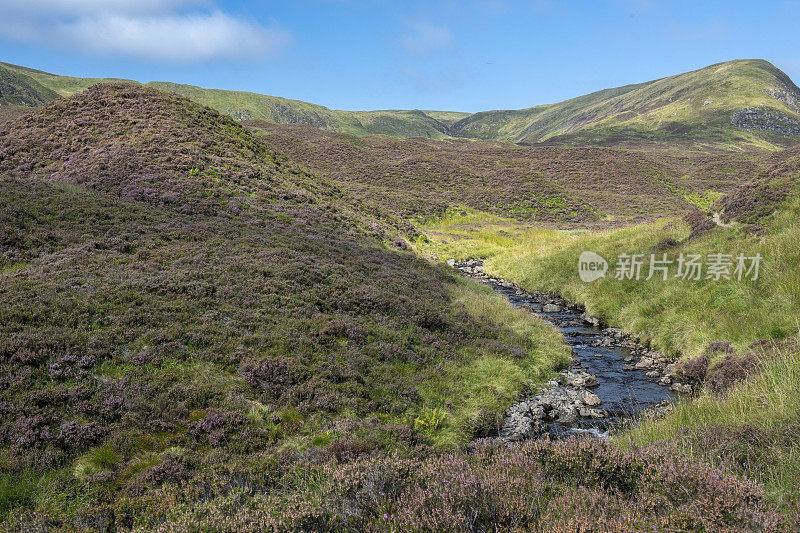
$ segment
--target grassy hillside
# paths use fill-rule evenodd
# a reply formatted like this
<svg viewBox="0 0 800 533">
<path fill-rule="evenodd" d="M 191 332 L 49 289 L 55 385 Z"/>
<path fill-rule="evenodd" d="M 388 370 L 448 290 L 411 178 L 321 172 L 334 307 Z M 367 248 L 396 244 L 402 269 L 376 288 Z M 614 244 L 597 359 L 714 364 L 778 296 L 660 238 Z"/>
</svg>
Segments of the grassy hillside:
<svg viewBox="0 0 800 533">
<path fill-rule="evenodd" d="M 382 134 L 400 137 L 412 137 L 417 136 L 439 138 L 446 136 L 447 126 L 421 111 L 358 111 L 354 112 L 331 110 L 325 107 L 304 102 L 246 92 L 217 90 L 164 82 L 149 82 L 148 86 L 180 94 L 241 120 L 263 120 L 274 123 L 303 124 L 330 131 L 334 131 L 357 135 Z M 453 115 L 445 113 L 446 117 L 453 119 Z"/>
<path fill-rule="evenodd" d="M 244 124 L 264 134 L 263 141 L 314 171 L 333 180 L 350 193 L 377 208 L 391 210 L 404 218 L 439 216 L 449 208 L 467 207 L 527 222 L 538 221 L 551 223 L 591 225 L 613 223 L 673 214 L 692 208 L 692 204 L 707 205 L 755 172 L 759 159 L 729 155 L 680 157 L 600 148 L 523 147 L 507 142 L 408 139 L 402 140 L 380 137 L 359 138 L 316 130 L 312 128 L 248 121 Z"/>
<path fill-rule="evenodd" d="M 431 112 L 442 118 L 442 122 L 421 111 L 388 110 L 384 111 L 339 111 L 300 101 L 247 92 L 218 90 L 166 82 L 151 82 L 146 85 L 161 90 L 177 93 L 229 115 L 239 120 L 258 119 L 279 123 L 305 124 L 323 129 L 359 135 L 382 134 L 403 137 L 417 136 L 439 138 L 446 136 L 447 125 L 467 115 L 463 113 L 449 112 Z M 31 106 L 41 105 L 57 97 L 74 95 L 97 83 L 109 82 L 138 83 L 132 80 L 105 78 L 82 78 L 56 75 L 37 70 L 0 62 L 0 80 L 7 78 L 19 78 L 17 93 L 25 92 L 35 94 L 41 93 L 38 97 L 10 100 L 0 99 L 0 103 Z M 0 84 L 0 95 L 4 94 Z"/>
<path fill-rule="evenodd" d="M 57 94 L 25 74 L 7 69 L 0 68 L 0 106 L 28 106 L 33 107 L 42 105 L 59 97 Z"/>
<path fill-rule="evenodd" d="M 784 73 L 764 60 L 736 60 L 649 82 L 600 91 L 563 102 L 520 110 L 490 111 L 473 114 L 443 111 L 397 110 L 371 111 L 340 111 L 305 102 L 247 92 L 218 90 L 166 82 L 149 82 L 152 87 L 181 94 L 240 120 L 260 120 L 281 124 L 303 124 L 330 131 L 360 136 L 379 134 L 397 137 L 422 137 L 440 139 L 448 136 L 572 146 L 592 145 L 666 149 L 676 151 L 771 150 L 796 144 L 800 139 L 800 91 Z M 69 97 L 101 81 L 131 81 L 60 76 L 3 63 L 0 67 L 0 75 L 18 79 L 16 93 L 36 95 L 8 102 L 26 105 L 40 105 L 57 95 Z"/>
<path fill-rule="evenodd" d="M 800 89 L 782 72 L 764 60 L 738 60 L 713 65 L 699 70 L 644 83 L 601 91 L 559 103 L 515 111 L 490 111 L 475 114 L 453 125 L 450 134 L 474 138 L 501 139 L 522 142 L 576 145 L 630 145 L 637 146 L 673 143 L 699 149 L 719 148 L 732 149 L 744 147 L 773 148 L 796 144 L 800 138 Z M 758 108 L 759 116 L 745 123 L 774 130 L 787 129 L 795 133 L 790 135 L 774 131 L 738 127 L 731 124 L 732 117 L 746 108 Z M 770 113 L 775 117 L 771 122 L 763 117 Z"/>
<path fill-rule="evenodd" d="M 76 77 L 56 75 L 30 68 L 0 62 L 0 73 L 5 73 L 23 77 L 33 81 L 35 85 L 43 87 L 48 91 L 47 98 L 42 101 L 35 104 L 24 104 L 27 105 L 40 105 L 55 98 L 55 94 L 62 97 L 72 96 L 85 90 L 94 84 L 114 82 L 121 83 L 139 83 L 132 80 L 121 79 L 117 78 L 96 78 Z"/>
</svg>

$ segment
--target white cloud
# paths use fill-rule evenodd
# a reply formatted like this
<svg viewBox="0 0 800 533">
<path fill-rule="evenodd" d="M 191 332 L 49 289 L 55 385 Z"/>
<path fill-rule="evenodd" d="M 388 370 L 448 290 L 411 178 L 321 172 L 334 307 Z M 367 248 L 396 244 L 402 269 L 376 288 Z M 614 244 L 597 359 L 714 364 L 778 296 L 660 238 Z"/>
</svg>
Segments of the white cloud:
<svg viewBox="0 0 800 533">
<path fill-rule="evenodd" d="M 429 22 L 423 21 L 410 24 L 408 31 L 401 37 L 401 43 L 406 52 L 413 55 L 421 55 L 433 52 L 452 48 L 454 44 L 454 38 L 452 33 L 447 27 L 435 25 Z"/>
<path fill-rule="evenodd" d="M 65 39 L 87 50 L 110 55 L 119 54 L 171 61 L 195 61 L 200 62 L 213 59 L 234 59 L 254 55 L 270 56 L 289 40 L 289 34 L 279 29 L 269 29 L 236 19 L 219 12 L 208 14 L 196 14 L 140 17 L 120 15 L 110 15 L 82 18 L 74 23 L 63 25 L 60 30 Z"/>
<path fill-rule="evenodd" d="M 44 45 L 71 48 L 99 55 L 122 55 L 152 60 L 172 62 L 201 62 L 219 59 L 232 60 L 254 57 L 269 58 L 292 39 L 289 33 L 275 26 L 267 27 L 231 16 L 220 11 L 206 11 L 197 9 L 210 4 L 203 0 L 40 0 L 33 9 L 8 0 L 0 0 L 0 10 L 6 7 L 7 18 L 0 27 L 0 36 L 12 40 Z"/>
<path fill-rule="evenodd" d="M 207 7 L 211 6 L 204 0 L 69 0 L 36 0 L 36 2 L 15 0 L 0 0 L 0 8 L 7 12 L 13 12 L 43 15 L 47 14 L 66 15 L 79 15 L 103 13 L 162 13 L 189 6 L 194 7 Z"/>
</svg>

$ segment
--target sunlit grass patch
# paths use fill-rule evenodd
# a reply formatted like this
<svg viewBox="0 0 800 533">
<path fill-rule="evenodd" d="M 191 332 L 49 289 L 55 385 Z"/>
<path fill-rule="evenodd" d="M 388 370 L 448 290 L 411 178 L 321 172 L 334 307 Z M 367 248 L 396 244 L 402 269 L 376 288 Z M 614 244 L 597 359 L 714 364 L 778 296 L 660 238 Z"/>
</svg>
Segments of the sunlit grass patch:
<svg viewBox="0 0 800 533">
<path fill-rule="evenodd" d="M 655 247 L 666 238 L 684 242 L 691 228 L 679 219 L 668 219 L 598 232 L 566 232 L 517 226 L 508 230 L 514 244 L 497 244 L 483 234 L 483 228 L 466 228 L 459 233 L 459 239 L 443 243 L 433 234 L 428 243 L 418 245 L 418 251 L 441 259 L 486 256 L 485 269 L 489 272 L 514 282 L 528 289 L 553 292 L 585 305 L 590 313 L 601 317 L 607 322 L 652 340 L 655 347 L 676 355 L 696 358 L 708 343 L 718 340 L 730 340 L 741 350 L 758 338 L 781 338 L 791 334 L 800 313 L 800 226 L 797 216 L 800 208 L 794 200 L 769 220 L 766 236 L 751 234 L 741 227 L 716 228 L 709 234 L 685 244 L 670 247 L 666 251 L 674 261 L 680 253 L 706 255 L 713 253 L 762 255 L 763 259 L 759 280 L 743 279 L 689 281 L 675 278 L 632 281 L 614 279 L 614 264 L 620 253 L 636 254 L 664 253 Z M 585 283 L 578 278 L 577 263 L 580 253 L 585 250 L 594 251 L 609 260 L 610 270 L 606 277 L 592 283 Z"/>
<path fill-rule="evenodd" d="M 493 324 L 500 334 L 497 342 L 519 345 L 523 350 L 515 357 L 503 356 L 488 346 L 484 349 L 471 348 L 463 350 L 460 358 L 444 365 L 438 374 L 420 385 L 420 394 L 425 409 L 442 409 L 443 416 L 434 427 L 424 427 L 425 431 L 438 446 L 447 446 L 463 442 L 492 430 L 491 426 L 521 392 L 534 387 L 551 376 L 554 369 L 569 363 L 570 353 L 561 336 L 554 328 L 529 312 L 512 307 L 505 298 L 486 287 L 466 280 L 460 280 L 452 292 L 454 301 L 476 319 Z"/>
<path fill-rule="evenodd" d="M 104 445 L 92 448 L 76 460 L 73 469 L 74 476 L 80 480 L 84 480 L 97 473 L 114 468 L 122 459 L 118 451 L 109 445 Z"/>
</svg>

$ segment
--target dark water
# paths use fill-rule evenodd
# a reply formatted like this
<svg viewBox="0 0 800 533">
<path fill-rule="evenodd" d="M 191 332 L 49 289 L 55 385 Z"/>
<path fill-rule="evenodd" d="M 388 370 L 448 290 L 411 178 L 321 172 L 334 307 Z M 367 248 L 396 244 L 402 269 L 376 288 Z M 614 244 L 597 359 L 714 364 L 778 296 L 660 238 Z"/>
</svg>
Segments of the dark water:
<svg viewBox="0 0 800 533">
<path fill-rule="evenodd" d="M 599 419 L 582 418 L 568 427 L 555 423 L 551 424 L 550 431 L 555 437 L 584 432 L 602 435 L 610 428 L 634 417 L 644 409 L 675 398 L 675 394 L 667 386 L 656 384 L 660 377 L 649 377 L 645 375 L 647 370 L 630 368 L 638 358 L 631 360 L 632 348 L 620 345 L 623 341 L 603 333 L 604 329 L 590 324 L 582 318 L 583 310 L 575 306 L 565 307 L 562 301 L 562 312 L 546 313 L 541 310 L 545 295 L 518 295 L 516 288 L 506 287 L 491 279 L 474 278 L 507 297 L 513 306 L 525 308 L 538 315 L 561 331 L 573 352 L 574 366 L 586 370 L 597 378 L 599 384 L 591 389 L 602 401 L 600 407 L 608 413 L 608 417 Z M 609 338 L 613 344 L 609 346 L 593 346 L 593 341 L 602 341 Z"/>
</svg>

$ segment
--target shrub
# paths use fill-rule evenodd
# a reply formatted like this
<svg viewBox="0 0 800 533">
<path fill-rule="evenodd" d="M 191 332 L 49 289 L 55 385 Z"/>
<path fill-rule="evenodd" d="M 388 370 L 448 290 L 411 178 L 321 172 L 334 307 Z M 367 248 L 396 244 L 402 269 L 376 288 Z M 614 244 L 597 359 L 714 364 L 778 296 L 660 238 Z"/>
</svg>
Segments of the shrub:
<svg viewBox="0 0 800 533">
<path fill-rule="evenodd" d="M 759 362 L 759 357 L 754 353 L 750 352 L 742 356 L 729 355 L 721 360 L 710 368 L 707 374 L 706 383 L 710 388 L 716 392 L 722 392 L 728 390 L 736 383 L 751 375 L 757 370 Z"/>
<path fill-rule="evenodd" d="M 679 373 L 682 378 L 694 384 L 702 384 L 706 378 L 709 363 L 707 355 L 704 354 L 696 358 L 686 361 L 680 364 L 678 370 Z"/>
</svg>

